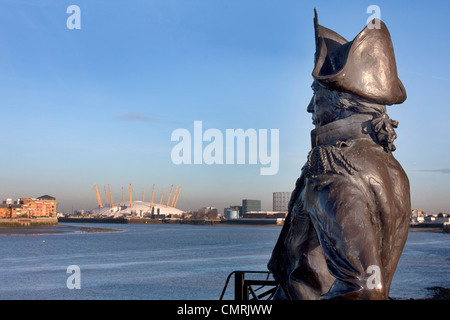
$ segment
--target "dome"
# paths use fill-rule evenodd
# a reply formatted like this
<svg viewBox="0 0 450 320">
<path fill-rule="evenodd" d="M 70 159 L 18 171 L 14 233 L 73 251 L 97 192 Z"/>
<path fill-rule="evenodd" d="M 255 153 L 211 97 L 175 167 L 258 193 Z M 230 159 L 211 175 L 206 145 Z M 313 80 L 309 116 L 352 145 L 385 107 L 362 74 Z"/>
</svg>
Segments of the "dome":
<svg viewBox="0 0 450 320">
<path fill-rule="evenodd" d="M 94 188 L 99 206 L 91 211 L 92 216 L 93 215 L 108 217 L 136 216 L 141 217 L 149 217 L 153 215 L 181 215 L 185 212 L 176 208 L 179 194 L 181 190 L 181 186 L 176 187 L 176 188 L 172 198 L 173 185 L 171 186 L 169 196 L 165 206 L 162 203 L 164 192 L 164 186 L 162 189 L 160 204 L 153 202 L 155 188 L 155 184 L 153 184 L 151 202 L 144 202 L 145 188 L 143 190 L 142 201 L 134 200 L 136 201 L 125 201 L 124 193 L 124 189 L 122 186 L 122 202 L 115 203 L 112 198 L 110 185 L 108 183 L 109 197 L 105 185 L 104 188 L 107 205 L 102 205 L 101 198 L 96 184 L 94 184 Z M 130 183 L 130 199 L 132 199 L 132 186 Z"/>
<path fill-rule="evenodd" d="M 137 201 L 133 201 L 131 207 L 129 201 L 128 201 L 118 203 L 113 206 L 98 207 L 92 210 L 92 215 L 109 216 L 141 216 L 139 217 L 151 216 L 152 214 L 169 215 L 169 214 L 176 215 L 180 215 L 184 213 L 182 210 L 172 207 L 161 204 L 153 203 L 152 207 L 150 202 Z"/>
</svg>

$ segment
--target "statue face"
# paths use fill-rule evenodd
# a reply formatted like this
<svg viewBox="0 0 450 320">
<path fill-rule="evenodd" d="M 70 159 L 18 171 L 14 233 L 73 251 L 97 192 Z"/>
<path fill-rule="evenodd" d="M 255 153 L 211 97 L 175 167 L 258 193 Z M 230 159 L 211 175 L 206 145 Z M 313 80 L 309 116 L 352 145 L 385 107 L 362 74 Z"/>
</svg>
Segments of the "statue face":
<svg viewBox="0 0 450 320">
<path fill-rule="evenodd" d="M 312 113 L 312 118 L 314 126 L 317 128 L 324 125 L 336 120 L 339 113 L 333 105 L 332 92 L 319 84 L 315 80 L 311 87 L 314 93 L 312 98 L 307 108 L 307 112 Z"/>
</svg>

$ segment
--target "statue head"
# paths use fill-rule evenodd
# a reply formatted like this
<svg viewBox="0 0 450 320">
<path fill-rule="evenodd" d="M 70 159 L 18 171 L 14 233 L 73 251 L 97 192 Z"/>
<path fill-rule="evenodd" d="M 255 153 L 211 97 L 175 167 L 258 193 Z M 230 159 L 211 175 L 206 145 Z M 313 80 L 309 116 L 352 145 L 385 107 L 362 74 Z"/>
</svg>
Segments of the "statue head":
<svg viewBox="0 0 450 320">
<path fill-rule="evenodd" d="M 350 111 L 340 107 L 339 98 L 339 92 L 334 90 L 330 90 L 323 86 L 318 82 L 314 81 L 311 87 L 313 91 L 313 96 L 307 108 L 307 112 L 312 113 L 312 121 L 316 128 L 327 124 L 332 122 L 336 120 L 345 118 L 352 114 Z"/>
<path fill-rule="evenodd" d="M 337 120 L 346 118 L 356 113 L 361 114 L 370 114 L 374 116 L 374 118 L 378 117 L 386 112 L 386 106 L 381 104 L 376 103 L 349 93 L 329 89 L 318 82 L 314 81 L 311 86 L 313 92 L 313 96 L 307 108 L 307 112 L 312 113 L 312 118 L 314 126 L 317 128 Z"/>
</svg>

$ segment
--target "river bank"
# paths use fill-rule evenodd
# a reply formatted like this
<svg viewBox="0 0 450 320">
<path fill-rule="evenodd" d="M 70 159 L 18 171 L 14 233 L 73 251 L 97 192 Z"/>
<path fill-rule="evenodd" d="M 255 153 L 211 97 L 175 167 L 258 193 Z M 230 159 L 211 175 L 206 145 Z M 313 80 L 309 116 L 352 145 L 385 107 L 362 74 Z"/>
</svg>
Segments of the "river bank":
<svg viewBox="0 0 450 320">
<path fill-rule="evenodd" d="M 96 223 L 119 224 L 179 224 L 202 225 L 243 225 L 266 226 L 281 226 L 285 223 L 283 219 L 269 218 L 245 218 L 224 220 L 222 219 L 196 219 L 150 218 L 128 217 L 120 217 L 116 218 L 108 217 L 60 217 L 57 222 L 66 223 Z M 446 223 L 422 223 L 420 224 L 410 224 L 409 230 L 413 231 L 428 232 L 439 232 L 450 233 L 450 224 Z"/>
<path fill-rule="evenodd" d="M 58 224 L 58 218 L 54 217 L 32 217 L 30 218 L 4 218 L 0 219 L 0 229 L 7 228 L 25 228 L 43 226 L 49 226 Z"/>
<path fill-rule="evenodd" d="M 56 225 L 45 225 L 30 227 L 20 227 L 16 228 L 12 227 L 6 228 L 7 227 L 0 228 L 0 236 L 5 236 L 28 235 L 42 235 L 47 234 L 68 233 L 93 232 L 122 232 L 123 230 L 108 228 L 91 227 L 77 226 L 71 226 L 58 224 Z"/>
<path fill-rule="evenodd" d="M 183 219 L 149 218 L 127 217 L 112 218 L 108 217 L 61 217 L 57 220 L 62 223 L 99 223 L 122 224 L 179 224 L 202 225 L 217 225 L 221 224 L 236 225 L 263 225 L 267 226 L 271 225 L 276 226 L 281 226 L 283 223 L 282 219 L 262 218 L 246 218 L 225 220 L 219 219 Z"/>
</svg>

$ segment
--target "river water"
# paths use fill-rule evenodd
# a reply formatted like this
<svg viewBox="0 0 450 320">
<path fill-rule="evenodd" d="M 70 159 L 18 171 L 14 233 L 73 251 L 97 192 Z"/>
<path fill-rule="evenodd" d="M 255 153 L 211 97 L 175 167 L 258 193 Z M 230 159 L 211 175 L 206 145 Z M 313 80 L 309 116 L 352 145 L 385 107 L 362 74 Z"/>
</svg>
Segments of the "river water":
<svg viewBox="0 0 450 320">
<path fill-rule="evenodd" d="M 60 233 L 22 234 L 11 234 L 0 236 L 0 299 L 105 299 L 196 300 L 218 300 L 229 272 L 236 270 L 266 270 L 266 265 L 281 228 L 273 226 L 220 225 L 210 226 L 180 225 L 145 225 L 67 224 L 66 226 L 83 226 L 120 229 L 120 232 L 81 232 L 77 230 Z M 390 296 L 399 299 L 429 297 L 433 293 L 425 288 L 437 286 L 450 288 L 450 235 L 437 232 L 426 232 L 410 231 L 407 243 L 392 283 Z M 68 289 L 67 280 L 73 275 L 67 272 L 69 266 L 79 266 L 79 289 Z M 232 299 L 232 287 L 224 298 Z"/>
</svg>

